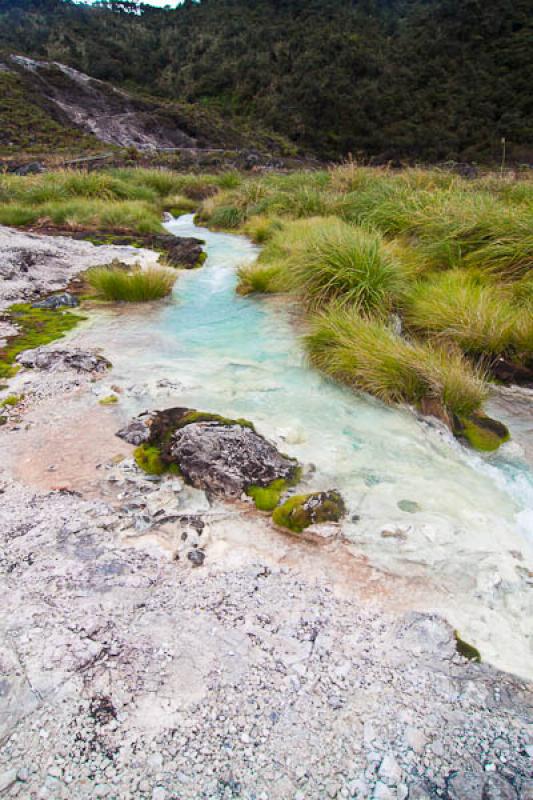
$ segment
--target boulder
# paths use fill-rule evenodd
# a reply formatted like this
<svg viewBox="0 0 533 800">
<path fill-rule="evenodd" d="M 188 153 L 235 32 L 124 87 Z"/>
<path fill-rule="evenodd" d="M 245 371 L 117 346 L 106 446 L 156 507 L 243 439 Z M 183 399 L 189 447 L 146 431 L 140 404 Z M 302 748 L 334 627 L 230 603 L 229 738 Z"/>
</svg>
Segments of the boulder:
<svg viewBox="0 0 533 800">
<path fill-rule="evenodd" d="M 24 367 L 48 371 L 73 370 L 81 372 L 103 372 L 111 366 L 110 362 L 100 355 L 87 351 L 76 349 L 71 350 L 61 349 L 48 349 L 44 347 L 25 351 L 17 357 L 17 361 Z"/>
<path fill-rule="evenodd" d="M 250 487 L 268 487 L 275 481 L 283 480 L 289 482 L 298 474 L 298 462 L 280 453 L 276 447 L 256 432 L 252 424 L 244 419 L 231 419 L 207 412 L 201 412 L 187 408 L 176 407 L 142 414 L 117 433 L 119 437 L 132 444 L 157 450 L 162 466 L 175 466 L 187 483 L 199 489 L 230 497 L 239 497 Z"/>
<path fill-rule="evenodd" d="M 453 432 L 456 437 L 468 444 L 474 449 L 482 451 L 493 451 L 499 448 L 499 446 L 510 439 L 510 432 L 504 424 L 485 415 L 479 412 L 475 412 L 467 416 L 453 415 Z"/>
<path fill-rule="evenodd" d="M 75 307 L 79 306 L 79 301 L 75 296 L 67 292 L 56 295 L 52 295 L 38 302 L 32 303 L 32 308 L 37 308 L 53 310 L 62 307 Z"/>
<path fill-rule="evenodd" d="M 269 442 L 249 427 L 238 424 L 227 424 L 214 421 L 191 423 L 173 433 L 170 449 L 171 456 L 188 482 L 200 489 L 227 496 L 239 497 L 250 485 L 265 486 L 276 480 L 288 480 L 292 478 L 296 470 L 297 465 L 295 461 L 283 455 Z"/>
</svg>

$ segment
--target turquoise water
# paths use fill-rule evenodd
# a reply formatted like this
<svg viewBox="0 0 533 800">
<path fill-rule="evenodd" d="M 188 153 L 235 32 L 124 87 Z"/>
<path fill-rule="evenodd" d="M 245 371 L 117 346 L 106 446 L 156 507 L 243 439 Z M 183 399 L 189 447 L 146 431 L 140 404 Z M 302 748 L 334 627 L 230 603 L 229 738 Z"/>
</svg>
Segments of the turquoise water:
<svg viewBox="0 0 533 800">
<path fill-rule="evenodd" d="M 415 576 L 429 576 L 454 594 L 480 598 L 492 611 L 490 629 L 515 627 L 511 635 L 524 639 L 530 607 L 521 569 L 533 563 L 529 535 L 533 529 L 533 477 L 516 442 L 505 446 L 499 454 L 485 459 L 464 449 L 441 427 L 419 419 L 408 409 L 388 408 L 369 397 L 357 395 L 332 383 L 307 366 L 299 342 L 295 315 L 286 301 L 239 297 L 235 292 L 237 265 L 255 258 L 257 250 L 246 238 L 196 228 L 188 215 L 166 225 L 175 235 L 193 235 L 205 239 L 208 257 L 204 268 L 180 274 L 172 300 L 148 307 L 98 310 L 90 326 L 91 343 L 100 345 L 115 367 L 109 381 L 126 387 L 122 404 L 130 414 L 149 408 L 182 405 L 251 419 L 259 430 L 309 467 L 305 480 L 310 488 L 340 488 L 351 512 L 343 530 L 356 549 L 381 568 Z M 478 642 L 483 638 L 479 618 L 470 632 Z M 381 537 L 383 530 L 400 532 L 401 536 Z M 416 513 L 402 510 L 407 499 Z M 518 552 L 523 561 L 517 561 L 510 551 Z"/>
</svg>

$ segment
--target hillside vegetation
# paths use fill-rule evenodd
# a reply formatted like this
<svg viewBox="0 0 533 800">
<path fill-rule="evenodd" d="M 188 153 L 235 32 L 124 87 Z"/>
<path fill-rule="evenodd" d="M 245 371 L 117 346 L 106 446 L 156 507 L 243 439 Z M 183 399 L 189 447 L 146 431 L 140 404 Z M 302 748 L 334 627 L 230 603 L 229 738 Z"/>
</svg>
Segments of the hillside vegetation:
<svg viewBox="0 0 533 800">
<path fill-rule="evenodd" d="M 154 95 L 221 111 L 227 119 L 271 129 L 290 138 L 298 147 L 332 159 L 349 153 L 382 159 L 438 161 L 451 159 L 499 162 L 502 156 L 502 137 L 506 137 L 506 157 L 517 161 L 531 161 L 533 133 L 529 78 L 533 71 L 532 18 L 529 0 L 262 0 L 187 0 L 174 9 L 162 9 L 131 2 L 106 2 L 91 6 L 60 0 L 3 0 L 0 4 L 0 48 L 62 62 L 98 78 Z"/>
</svg>

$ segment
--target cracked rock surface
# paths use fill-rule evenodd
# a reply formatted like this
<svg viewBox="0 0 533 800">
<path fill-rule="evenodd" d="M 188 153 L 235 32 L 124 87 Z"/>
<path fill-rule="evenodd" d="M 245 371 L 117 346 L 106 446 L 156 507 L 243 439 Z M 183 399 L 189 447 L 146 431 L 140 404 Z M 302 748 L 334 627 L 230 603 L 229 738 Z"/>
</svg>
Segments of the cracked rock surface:
<svg viewBox="0 0 533 800">
<path fill-rule="evenodd" d="M 243 798 L 259 800 L 317 798 L 445 798 L 456 800 L 531 798 L 531 747 L 527 737 L 528 684 L 485 665 L 466 662 L 456 651 L 453 631 L 439 616 L 412 612 L 396 618 L 353 601 L 337 599 L 325 583 L 302 580 L 290 570 L 257 563 L 228 571 L 207 558 L 200 568 L 187 559 L 171 560 L 157 550 L 123 543 L 124 516 L 102 501 L 88 501 L 71 492 L 39 493 L 12 483 L 3 487 L 0 631 L 0 792 L 8 798 L 156 798 Z M 151 516 L 158 515 L 158 492 L 183 492 L 175 478 L 152 487 Z M 129 468 L 119 466 L 110 474 L 139 494 L 141 487 Z"/>
</svg>

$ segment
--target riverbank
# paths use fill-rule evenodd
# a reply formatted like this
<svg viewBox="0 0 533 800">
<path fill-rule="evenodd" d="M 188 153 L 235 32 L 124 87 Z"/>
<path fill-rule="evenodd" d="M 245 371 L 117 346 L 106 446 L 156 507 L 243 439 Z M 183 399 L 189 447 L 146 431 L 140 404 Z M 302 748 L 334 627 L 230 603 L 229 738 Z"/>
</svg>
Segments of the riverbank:
<svg viewBox="0 0 533 800">
<path fill-rule="evenodd" d="M 132 465 L 131 448 L 113 435 L 135 412 L 147 406 L 165 407 L 204 398 L 197 406 L 228 414 L 251 402 L 259 428 L 309 463 L 309 431 L 288 421 L 288 396 L 280 394 L 282 367 L 302 379 L 302 368 L 293 354 L 286 362 L 290 324 L 284 312 L 233 295 L 235 259 L 254 257 L 254 249 L 243 240 L 205 232 L 209 257 L 206 269 L 180 275 L 174 300 L 142 308 L 101 308 L 68 339 L 51 347 L 98 350 L 114 364 L 109 373 L 19 371 L 8 391 L 25 396 L 1 432 L 5 606 L 0 613 L 6 666 L 0 778 L 9 796 L 144 797 L 252 796 L 317 798 L 354 796 L 384 798 L 449 796 L 466 800 L 497 789 L 512 797 L 528 797 L 524 718 L 529 685 L 488 665 L 465 661 L 457 651 L 452 627 L 430 612 L 453 605 L 445 572 L 428 582 L 427 564 L 403 575 L 392 562 L 377 564 L 375 551 L 365 552 L 364 536 L 350 543 L 339 539 L 321 548 L 278 532 L 248 504 L 223 505 L 173 479 L 149 480 Z M 423 450 L 423 464 L 441 436 L 393 411 L 381 415 L 371 406 L 355 405 L 362 430 L 380 428 L 410 465 L 408 435 L 416 451 L 429 436 L 431 450 Z M 324 422 L 324 407 L 338 409 L 337 390 L 314 388 L 323 439 L 317 446 L 334 456 L 327 471 L 318 460 L 312 482 L 341 477 L 344 460 L 342 438 L 335 445 Z M 384 503 L 381 489 L 373 498 L 370 482 L 365 499 L 363 525 L 378 525 L 370 509 Z M 237 359 L 227 348 L 235 341 L 241 325 L 255 333 Z M 401 533 L 378 538 L 381 552 L 402 552 Z M 254 347 L 266 331 L 273 361 L 258 360 Z M 157 523 L 157 511 L 175 505 L 177 520 L 166 526 Z M 487 576 L 503 556 L 496 547 L 480 574 Z M 359 476 L 358 489 L 372 474 L 368 446 L 362 449 L 368 470 Z M 427 535 L 427 519 L 404 536 Z M 99 404 L 112 392 L 119 400 L 111 406 Z M 381 457 L 385 473 L 393 467 L 383 450 Z M 186 218 L 172 231 L 186 235 Z M 524 562 L 517 561 L 516 590 Z M 345 398 L 353 416 L 354 397 Z"/>
</svg>

